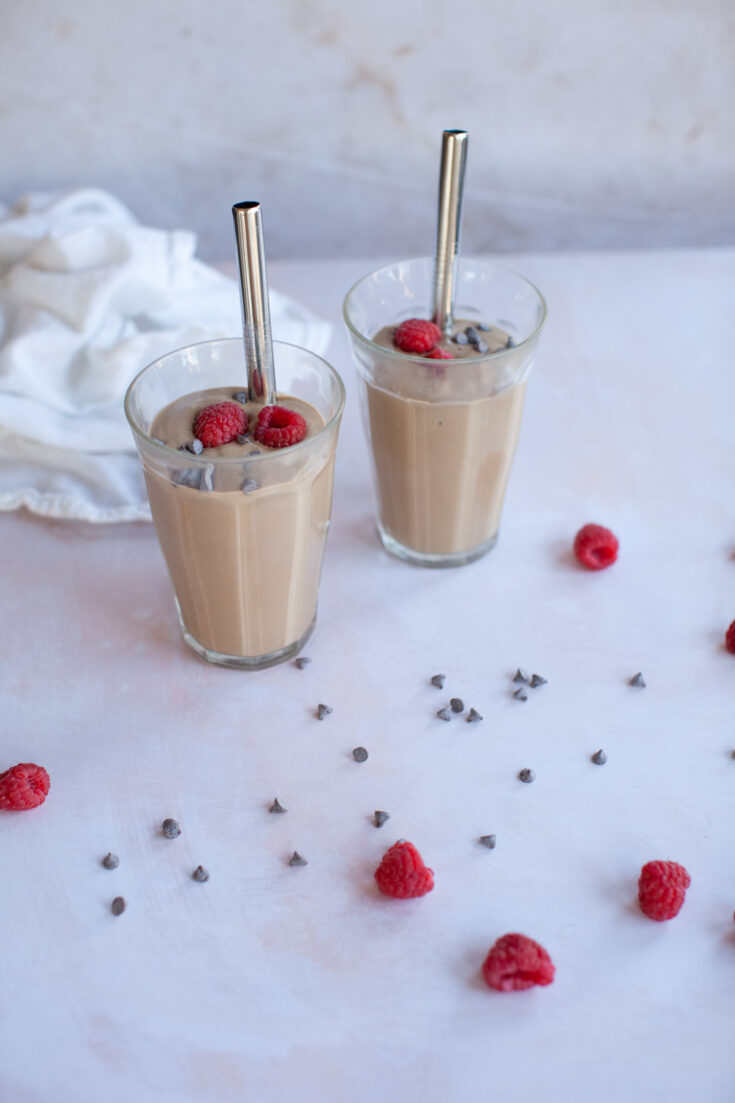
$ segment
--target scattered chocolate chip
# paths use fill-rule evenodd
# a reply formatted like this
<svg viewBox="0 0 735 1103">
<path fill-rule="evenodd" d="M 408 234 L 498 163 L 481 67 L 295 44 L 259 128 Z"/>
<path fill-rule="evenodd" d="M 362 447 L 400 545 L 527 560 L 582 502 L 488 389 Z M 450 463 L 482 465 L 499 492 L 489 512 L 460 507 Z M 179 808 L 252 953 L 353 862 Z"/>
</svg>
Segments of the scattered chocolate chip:
<svg viewBox="0 0 735 1103">
<path fill-rule="evenodd" d="M 288 862 L 289 866 L 294 867 L 301 866 L 305 866 L 308 864 L 307 860 L 302 857 L 297 851 L 294 851 Z"/>
<path fill-rule="evenodd" d="M 513 694 L 513 697 L 521 701 L 527 701 L 528 697 L 524 687 L 520 686 Z"/>
<path fill-rule="evenodd" d="M 260 484 L 255 480 L 251 478 L 245 478 L 242 484 L 241 488 L 244 493 L 252 493 L 260 488 Z"/>
<path fill-rule="evenodd" d="M 171 818 L 166 818 L 162 823 L 162 831 L 165 836 L 170 839 L 178 837 L 181 833 L 181 829 L 179 823 L 175 820 Z"/>
<path fill-rule="evenodd" d="M 248 454 L 248 456 L 252 456 L 259 455 L 263 454 L 261 449 L 257 448 L 253 448 Z"/>
<path fill-rule="evenodd" d="M 641 688 L 645 688 L 646 684 L 645 680 L 641 672 L 637 672 L 629 681 L 629 685 Z"/>
<path fill-rule="evenodd" d="M 466 333 L 460 332 L 452 337 L 453 342 L 461 346 L 465 346 L 469 343 Z"/>
<path fill-rule="evenodd" d="M 244 433 L 246 434 L 241 434 L 236 437 L 236 442 L 240 445 L 244 445 L 248 443 L 250 439 L 249 433 Z"/>
<path fill-rule="evenodd" d="M 509 335 L 506 345 L 507 348 L 512 348 L 516 347 L 516 343 L 513 338 Z"/>
<path fill-rule="evenodd" d="M 233 400 L 242 404 L 247 404 L 248 400 L 247 392 L 243 391 L 238 391 L 233 394 L 232 397 Z"/>
<path fill-rule="evenodd" d="M 466 718 L 466 723 L 476 723 L 484 720 L 482 716 L 478 711 L 473 708 L 470 708 L 468 715 Z"/>
<path fill-rule="evenodd" d="M 535 772 L 531 769 L 525 768 L 520 771 L 518 775 L 519 779 L 524 783 L 532 783 L 535 779 Z"/>
<path fill-rule="evenodd" d="M 361 763 L 365 762 L 368 758 L 368 753 L 367 749 L 361 746 L 353 748 L 352 755 L 356 762 Z"/>
<path fill-rule="evenodd" d="M 111 910 L 113 915 L 118 916 L 124 912 L 126 907 L 126 902 L 124 898 L 119 896 L 119 897 L 114 898 L 111 904 Z"/>
<path fill-rule="evenodd" d="M 467 337 L 469 343 L 476 346 L 480 339 L 477 331 L 474 326 L 466 326 L 464 331 Z"/>
<path fill-rule="evenodd" d="M 458 698 L 451 698 L 450 701 L 450 706 L 452 710 L 455 714 L 461 714 L 464 710 L 464 704 L 462 700 Z"/>
<path fill-rule="evenodd" d="M 120 863 L 119 857 L 111 852 L 107 852 L 109 853 L 103 858 L 101 863 L 105 869 L 112 870 L 117 869 Z"/>
<path fill-rule="evenodd" d="M 543 685 L 547 684 L 548 680 L 542 676 L 535 674 L 533 674 L 530 681 L 530 688 L 536 688 Z"/>
<path fill-rule="evenodd" d="M 447 721 L 451 720 L 451 710 L 449 706 L 445 706 L 436 712 L 436 717 L 442 720 Z"/>
<path fill-rule="evenodd" d="M 317 707 L 316 715 L 319 720 L 323 720 L 327 716 L 333 712 L 333 709 L 325 704 L 320 703 Z"/>
<path fill-rule="evenodd" d="M 607 761 L 607 756 L 604 750 L 598 749 L 591 757 L 591 761 L 595 764 L 600 765 L 604 765 Z"/>
<path fill-rule="evenodd" d="M 379 828 L 390 818 L 390 814 L 384 811 L 376 810 L 374 814 L 373 820 L 375 827 Z"/>
<path fill-rule="evenodd" d="M 208 871 L 204 866 L 198 865 L 192 874 L 192 879 L 197 882 L 202 883 L 208 881 L 210 876 Z"/>
<path fill-rule="evenodd" d="M 483 355 L 487 354 L 489 350 L 488 344 L 482 340 L 478 340 L 476 347 L 478 354 Z"/>
<path fill-rule="evenodd" d="M 430 680 L 432 685 L 440 689 L 443 688 L 444 683 L 446 679 L 446 674 L 435 674 Z"/>
<path fill-rule="evenodd" d="M 276 814 L 286 813 L 287 809 L 280 804 L 278 798 L 275 798 L 273 802 L 269 807 L 268 812 Z"/>
<path fill-rule="evenodd" d="M 522 668 L 518 668 L 512 680 L 516 683 L 527 683 L 530 679 L 528 673 Z"/>
<path fill-rule="evenodd" d="M 479 322 L 475 325 L 477 329 L 482 332 L 489 332 L 490 327 L 487 323 Z"/>
<path fill-rule="evenodd" d="M 194 438 L 186 447 L 189 452 L 196 455 L 201 455 L 203 451 L 203 445 L 200 439 Z"/>
<path fill-rule="evenodd" d="M 496 845 L 496 834 L 488 834 L 490 835 L 481 836 L 478 840 L 480 844 L 489 849 L 494 849 Z"/>
<path fill-rule="evenodd" d="M 312 661 L 309 657 L 299 656 L 294 660 L 294 664 L 298 669 L 302 669 Z"/>
</svg>

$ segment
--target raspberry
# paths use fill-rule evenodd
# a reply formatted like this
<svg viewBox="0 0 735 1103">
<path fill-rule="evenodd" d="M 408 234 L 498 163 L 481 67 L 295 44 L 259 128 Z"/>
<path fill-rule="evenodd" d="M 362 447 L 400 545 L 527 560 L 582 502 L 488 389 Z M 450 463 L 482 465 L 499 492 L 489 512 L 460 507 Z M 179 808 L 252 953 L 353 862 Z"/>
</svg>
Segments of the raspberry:
<svg viewBox="0 0 735 1103">
<path fill-rule="evenodd" d="M 429 352 L 425 354 L 425 358 L 446 360 L 454 358 L 453 354 L 437 346 Z"/>
<path fill-rule="evenodd" d="M 433 871 L 426 867 L 419 853 L 412 843 L 400 840 L 386 851 L 374 875 L 379 889 L 384 895 L 404 899 L 422 896 L 431 891 L 434 886 Z"/>
<path fill-rule="evenodd" d="M 393 339 L 396 346 L 402 351 L 408 353 L 420 354 L 427 353 L 434 349 L 441 339 L 441 331 L 437 325 L 428 320 L 413 318 L 403 322 L 396 328 Z"/>
<path fill-rule="evenodd" d="M 42 804 L 45 800 L 50 787 L 50 780 L 47 771 L 42 767 L 32 763 L 20 763 L 0 775 L 0 810 L 24 810 L 34 808 Z"/>
<path fill-rule="evenodd" d="M 646 863 L 641 870 L 638 886 L 638 897 L 641 910 L 650 918 L 659 921 L 671 919 L 678 914 L 684 902 L 686 891 L 691 882 L 690 876 L 685 868 L 676 862 L 656 860 Z"/>
<path fill-rule="evenodd" d="M 586 524 L 576 534 L 574 542 L 574 554 L 581 565 L 591 570 L 601 570 L 611 565 L 616 561 L 619 546 L 618 541 L 614 534 L 608 529 L 596 524 Z"/>
<path fill-rule="evenodd" d="M 282 448 L 297 444 L 305 438 L 307 431 L 307 424 L 302 415 L 283 406 L 276 405 L 263 407 L 259 412 L 257 425 L 253 432 L 254 438 L 260 443 L 272 448 Z"/>
<path fill-rule="evenodd" d="M 209 405 L 199 412 L 193 424 L 193 429 L 195 436 L 205 448 L 220 446 L 229 443 L 248 430 L 248 414 L 238 405 L 233 402 L 226 401 Z"/>
<path fill-rule="evenodd" d="M 546 986 L 554 980 L 555 968 L 546 950 L 535 941 L 521 934 L 509 933 L 498 939 L 489 952 L 482 966 L 483 976 L 488 986 L 498 991 L 517 991 L 527 989 L 535 985 Z"/>
<path fill-rule="evenodd" d="M 730 653 L 735 654 L 735 621 L 734 619 L 728 628 L 725 635 L 725 647 Z"/>
</svg>

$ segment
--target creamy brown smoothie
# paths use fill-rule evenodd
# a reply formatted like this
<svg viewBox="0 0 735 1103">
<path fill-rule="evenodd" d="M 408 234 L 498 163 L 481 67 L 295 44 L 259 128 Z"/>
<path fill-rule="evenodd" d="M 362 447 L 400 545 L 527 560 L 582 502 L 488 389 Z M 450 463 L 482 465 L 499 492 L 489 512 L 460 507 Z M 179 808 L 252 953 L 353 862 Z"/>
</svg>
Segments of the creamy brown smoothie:
<svg viewBox="0 0 735 1103">
<path fill-rule="evenodd" d="M 402 358 L 393 343 L 394 326 L 386 326 L 373 336 L 373 342 L 394 352 L 383 361 L 376 355 L 372 381 L 366 381 L 366 406 L 368 429 L 375 466 L 382 526 L 388 535 L 406 547 L 426 555 L 446 555 L 473 550 L 496 538 L 503 500 L 519 434 L 526 384 L 518 381 L 508 369 L 501 374 L 491 360 L 463 377 L 460 361 L 512 347 L 507 333 L 495 326 L 484 326 L 476 343 L 459 343 L 450 336 L 443 337 L 438 346 L 451 353 L 454 360 Z M 478 323 L 457 319 L 453 332 L 455 336 Z"/>
<path fill-rule="evenodd" d="M 143 464 L 153 519 L 187 632 L 206 649 L 228 656 L 265 656 L 289 646 L 306 635 L 315 617 L 322 556 L 330 518 L 334 461 L 334 446 L 315 450 L 296 445 L 278 450 L 257 442 L 250 432 L 230 443 L 202 450 L 189 469 L 174 464 L 168 472 Z M 160 411 L 151 425 L 150 435 L 174 449 L 193 447 L 193 422 L 200 410 L 213 403 L 232 401 L 238 387 L 209 389 L 181 397 Z M 306 442 L 323 428 L 324 420 L 317 410 L 301 399 L 279 395 L 278 403 L 301 414 L 307 422 Z M 242 402 L 252 428 L 256 422 L 259 406 Z"/>
</svg>

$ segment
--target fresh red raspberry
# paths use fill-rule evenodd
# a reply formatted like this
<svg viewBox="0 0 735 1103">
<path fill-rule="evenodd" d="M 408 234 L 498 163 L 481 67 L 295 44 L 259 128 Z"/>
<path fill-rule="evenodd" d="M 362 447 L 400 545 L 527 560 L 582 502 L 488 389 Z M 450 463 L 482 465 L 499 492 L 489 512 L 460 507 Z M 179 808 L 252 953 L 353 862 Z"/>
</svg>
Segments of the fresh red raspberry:
<svg viewBox="0 0 735 1103">
<path fill-rule="evenodd" d="M 586 524 L 577 532 L 574 542 L 574 554 L 581 565 L 591 570 L 601 570 L 613 564 L 617 558 L 619 543 L 614 534 L 608 529 L 596 524 Z"/>
<path fill-rule="evenodd" d="M 193 430 L 196 438 L 200 440 L 205 448 L 220 446 L 235 440 L 237 436 L 246 433 L 248 425 L 248 415 L 242 407 L 233 402 L 226 401 L 209 405 L 199 412 L 193 424 Z"/>
<path fill-rule="evenodd" d="M 383 894 L 396 898 L 404 899 L 422 896 L 431 891 L 434 886 L 433 871 L 426 867 L 419 853 L 413 844 L 404 840 L 400 840 L 386 851 L 374 875 L 379 889 Z"/>
<path fill-rule="evenodd" d="M 645 864 L 641 871 L 638 887 L 638 897 L 641 910 L 650 918 L 659 921 L 671 919 L 678 914 L 684 902 L 686 891 L 691 882 L 690 876 L 685 868 L 676 862 L 655 860 Z"/>
<path fill-rule="evenodd" d="M 536 985 L 545 986 L 553 982 L 555 972 L 555 968 L 546 950 L 539 944 L 526 936 L 516 933 L 510 933 L 499 938 L 490 950 L 482 966 L 483 976 L 488 986 L 498 991 L 517 991 L 527 989 Z"/>
<path fill-rule="evenodd" d="M 396 328 L 393 339 L 395 345 L 403 352 L 415 354 L 422 354 L 432 351 L 441 339 L 441 331 L 435 323 L 424 319 L 413 318 L 404 321 Z"/>
<path fill-rule="evenodd" d="M 726 648 L 730 653 L 735 654 L 735 621 L 734 619 L 728 628 L 725 635 L 725 644 Z"/>
<path fill-rule="evenodd" d="M 446 360 L 455 358 L 452 353 L 437 346 L 429 352 L 425 354 L 425 358 Z"/>
<path fill-rule="evenodd" d="M 254 438 L 260 443 L 272 448 L 284 448 L 298 443 L 305 438 L 307 431 L 307 423 L 301 414 L 278 405 L 263 407 L 259 412 L 257 425 L 253 432 Z"/>
<path fill-rule="evenodd" d="M 0 810 L 24 810 L 34 808 L 42 804 L 45 800 L 50 787 L 50 780 L 47 771 L 42 767 L 32 763 L 20 763 L 0 774 Z"/>
</svg>

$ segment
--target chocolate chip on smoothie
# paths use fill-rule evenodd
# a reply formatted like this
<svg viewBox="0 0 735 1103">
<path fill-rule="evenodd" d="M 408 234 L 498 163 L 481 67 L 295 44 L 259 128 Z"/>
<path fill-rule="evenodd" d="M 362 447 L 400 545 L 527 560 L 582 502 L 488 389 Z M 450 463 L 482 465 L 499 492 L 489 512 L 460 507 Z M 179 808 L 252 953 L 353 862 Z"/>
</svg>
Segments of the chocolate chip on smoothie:
<svg viewBox="0 0 735 1103">
<path fill-rule="evenodd" d="M 525 683 L 529 682 L 530 678 L 527 672 L 522 668 L 518 668 L 512 680 L 516 683 Z"/>
<path fill-rule="evenodd" d="M 316 715 L 319 720 L 323 720 L 327 716 L 333 712 L 333 709 L 325 704 L 320 703 L 317 707 Z"/>
<path fill-rule="evenodd" d="M 368 758 L 368 753 L 367 749 L 361 746 L 353 748 L 352 755 L 356 762 L 361 763 L 365 762 Z"/>
<path fill-rule="evenodd" d="M 260 489 L 260 485 L 255 479 L 249 478 L 245 478 L 242 484 L 241 490 L 245 493 L 251 493 L 256 490 Z"/>
<path fill-rule="evenodd" d="M 435 674 L 430 680 L 431 684 L 440 689 L 443 688 L 444 683 L 446 679 L 446 674 Z"/>
<path fill-rule="evenodd" d="M 109 853 L 103 858 L 101 863 L 105 869 L 112 870 L 117 869 L 120 863 L 119 857 L 111 852 L 107 852 Z"/>
<path fill-rule="evenodd" d="M 474 326 L 466 326 L 464 331 L 470 344 L 475 345 L 479 342 L 480 338 L 478 333 Z"/>
<path fill-rule="evenodd" d="M 458 345 L 463 346 L 467 345 L 469 342 L 466 333 L 460 332 L 452 336 L 452 341 Z"/>
<path fill-rule="evenodd" d="M 645 688 L 646 684 L 645 680 L 641 672 L 637 672 L 629 681 L 629 685 L 640 688 Z"/>
<path fill-rule="evenodd" d="M 451 718 L 451 711 L 450 706 L 445 706 L 436 712 L 436 717 L 444 721 L 449 721 Z"/>
<path fill-rule="evenodd" d="M 248 394 L 244 391 L 237 391 L 232 395 L 232 399 L 237 402 L 243 404 L 247 404 L 248 400 Z"/>
<path fill-rule="evenodd" d="M 479 837 L 479 843 L 485 847 L 489 849 L 494 849 L 496 845 L 496 834 L 490 834 L 483 836 Z"/>
<path fill-rule="evenodd" d="M 482 332 L 489 332 L 490 327 L 487 323 L 479 322 L 475 325 L 477 329 Z"/>
<path fill-rule="evenodd" d="M 118 916 L 124 912 L 126 907 L 126 900 L 120 896 L 115 898 L 114 898 L 111 904 L 111 910 L 113 915 Z"/>
<path fill-rule="evenodd" d="M 450 701 L 450 706 L 452 710 L 455 714 L 461 714 L 464 710 L 464 703 L 462 699 L 456 698 L 451 698 Z"/>
<path fill-rule="evenodd" d="M 607 755 L 603 749 L 598 749 L 591 757 L 591 761 L 595 764 L 600 765 L 604 765 L 607 761 Z"/>
<path fill-rule="evenodd" d="M 209 871 L 204 867 L 200 865 L 192 872 L 192 879 L 197 882 L 203 883 L 209 880 Z"/>
<path fill-rule="evenodd" d="M 262 455 L 262 449 L 254 448 L 248 453 L 248 456 Z"/>
<path fill-rule="evenodd" d="M 523 701 L 527 701 L 528 697 L 524 687 L 520 686 L 513 694 L 513 697 L 518 700 Z"/>
<path fill-rule="evenodd" d="M 248 443 L 251 439 L 248 433 L 244 433 L 246 434 L 241 434 L 236 437 L 236 440 L 239 445 L 244 445 Z"/>
<path fill-rule="evenodd" d="M 516 347 L 516 343 L 513 338 L 509 336 L 506 343 L 506 348 L 512 348 Z"/>
<path fill-rule="evenodd" d="M 547 684 L 548 680 L 542 676 L 537 674 L 533 674 L 530 680 L 530 688 L 536 688 L 543 685 Z"/>
<path fill-rule="evenodd" d="M 286 813 L 287 809 L 280 804 L 278 798 L 275 798 L 273 802 L 268 808 L 269 813 L 279 814 Z"/>
<path fill-rule="evenodd" d="M 523 768 L 518 775 L 520 781 L 524 783 L 532 783 L 535 779 L 535 772 L 531 769 L 527 768 Z"/>
<path fill-rule="evenodd" d="M 299 656 L 293 661 L 293 665 L 295 665 L 298 669 L 302 669 L 311 662 L 311 658 L 303 656 Z"/>
<path fill-rule="evenodd" d="M 189 452 L 196 455 L 201 455 L 203 451 L 203 445 L 200 439 L 194 438 L 186 447 Z"/>
<path fill-rule="evenodd" d="M 482 340 L 478 340 L 475 347 L 479 355 L 484 355 L 488 353 L 489 349 L 488 345 Z"/>
<path fill-rule="evenodd" d="M 294 867 L 306 866 L 308 864 L 307 860 L 300 855 L 297 851 L 294 851 L 288 862 L 289 866 Z"/>
<path fill-rule="evenodd" d="M 181 829 L 179 823 L 175 820 L 171 818 L 165 818 L 161 825 L 164 836 L 172 840 L 181 834 Z"/>
<path fill-rule="evenodd" d="M 390 815 L 387 811 L 376 810 L 374 813 L 373 821 L 376 828 L 380 828 L 390 817 Z"/>
<path fill-rule="evenodd" d="M 468 715 L 466 718 L 466 723 L 476 723 L 482 721 L 483 719 L 482 715 L 474 708 L 470 708 Z"/>
</svg>

